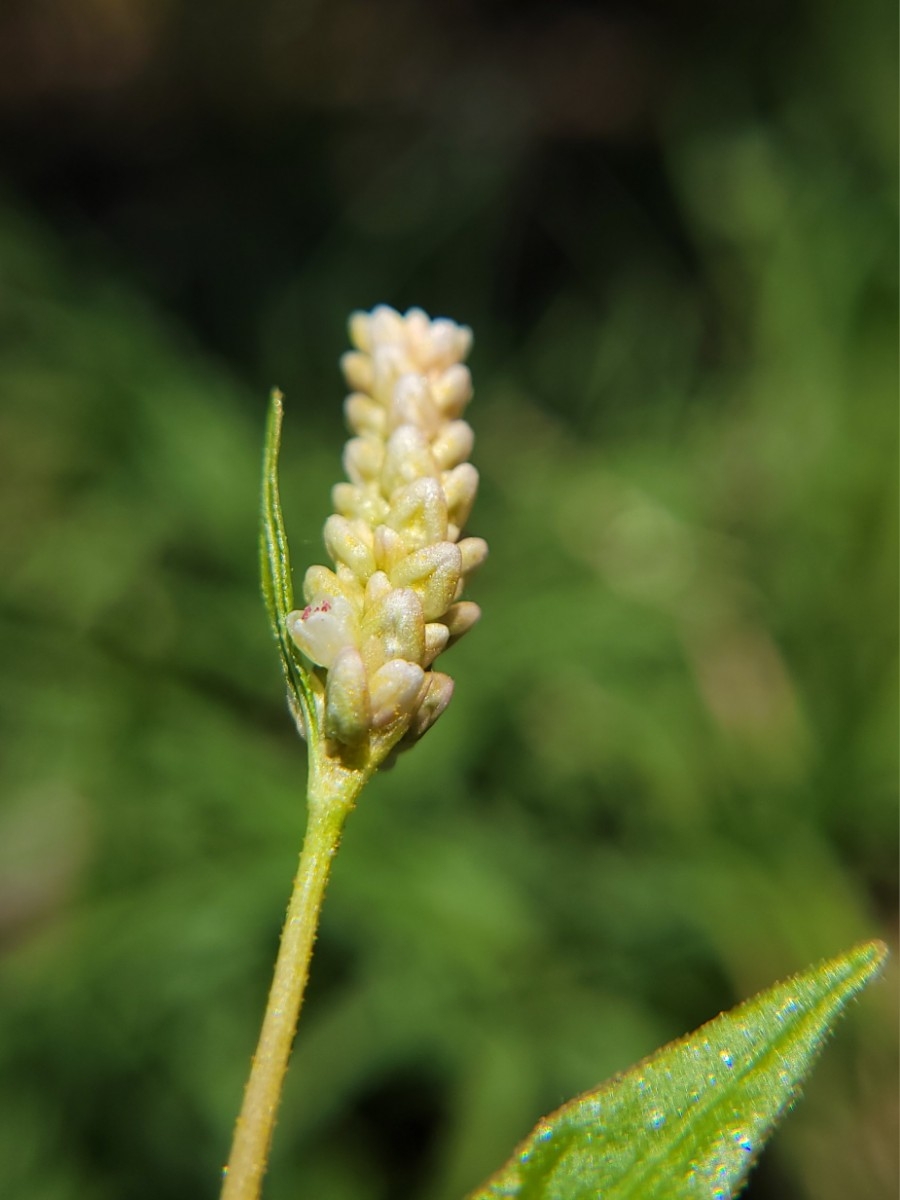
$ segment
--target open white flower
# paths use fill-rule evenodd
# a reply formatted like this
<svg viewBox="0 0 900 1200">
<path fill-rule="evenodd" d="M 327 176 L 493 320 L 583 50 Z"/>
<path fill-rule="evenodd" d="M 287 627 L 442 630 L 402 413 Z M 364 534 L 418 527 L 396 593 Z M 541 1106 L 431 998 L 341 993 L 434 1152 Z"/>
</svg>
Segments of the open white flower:
<svg viewBox="0 0 900 1200">
<path fill-rule="evenodd" d="M 350 318 L 350 338 L 356 348 L 343 356 L 342 367 L 351 392 L 345 403 L 345 416 L 353 434 L 342 457 L 347 479 L 332 490 L 335 513 L 326 521 L 323 540 L 336 569 L 314 566 L 306 572 L 303 590 L 306 607 L 288 615 L 287 629 L 298 648 L 324 674 L 326 734 L 344 744 L 360 743 L 371 731 L 386 729 L 415 740 L 436 720 L 452 696 L 452 680 L 431 668 L 439 654 L 479 619 L 478 605 L 461 599 L 467 576 L 485 560 L 488 545 L 480 538 L 460 537 L 477 492 L 478 472 L 467 460 L 475 438 L 462 415 L 472 395 L 471 375 L 463 362 L 471 346 L 471 330 L 446 319 L 431 320 L 418 308 L 401 315 L 386 305 Z"/>
</svg>

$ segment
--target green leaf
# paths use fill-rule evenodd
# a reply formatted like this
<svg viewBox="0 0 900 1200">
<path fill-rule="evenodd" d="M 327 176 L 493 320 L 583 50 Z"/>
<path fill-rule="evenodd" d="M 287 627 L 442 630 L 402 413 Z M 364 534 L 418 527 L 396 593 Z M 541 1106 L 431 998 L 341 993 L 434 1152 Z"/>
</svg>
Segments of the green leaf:
<svg viewBox="0 0 900 1200">
<path fill-rule="evenodd" d="M 271 393 L 264 445 L 260 541 L 260 559 L 262 592 L 274 638 L 279 646 L 280 658 L 288 689 L 288 701 L 299 728 L 312 729 L 311 715 L 313 711 L 312 691 L 309 674 L 286 631 L 285 619 L 294 607 L 292 577 L 288 544 L 281 508 L 278 478 L 278 463 L 283 415 L 283 395 L 275 388 Z"/>
<path fill-rule="evenodd" d="M 541 1121 L 505 1166 L 472 1195 L 469 1200 L 663 1200 L 723 1200 L 738 1194 L 764 1143 L 797 1096 L 799 1087 L 847 1001 L 877 974 L 888 953 L 883 943 L 872 941 L 776 985 L 676 1042 L 669 1044 L 627 1072 L 577 1098 Z"/>
</svg>

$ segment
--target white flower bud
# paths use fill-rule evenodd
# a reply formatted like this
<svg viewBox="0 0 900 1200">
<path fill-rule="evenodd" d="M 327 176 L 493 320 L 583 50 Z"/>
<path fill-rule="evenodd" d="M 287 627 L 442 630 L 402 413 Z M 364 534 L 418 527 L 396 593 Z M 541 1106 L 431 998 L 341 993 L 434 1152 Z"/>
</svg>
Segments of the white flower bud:
<svg viewBox="0 0 900 1200">
<path fill-rule="evenodd" d="M 465 633 L 480 619 L 481 611 L 478 605 L 469 601 L 461 601 L 449 607 L 442 619 L 447 626 L 452 640 L 457 640 Z"/>
<path fill-rule="evenodd" d="M 346 398 L 344 406 L 345 418 L 349 427 L 358 435 L 370 434 L 381 437 L 385 433 L 387 426 L 387 415 L 384 408 L 368 396 L 357 393 L 353 393 Z"/>
<path fill-rule="evenodd" d="M 410 725 L 406 737 L 411 741 L 417 740 L 430 728 L 446 708 L 452 697 L 454 686 L 453 680 L 445 674 L 438 672 L 429 672 L 427 676 L 427 688 Z"/>
<path fill-rule="evenodd" d="M 350 520 L 361 520 L 370 526 L 378 527 L 378 523 L 384 520 L 390 510 L 390 505 L 381 495 L 379 490 L 373 486 L 360 487 L 347 483 L 338 483 L 332 489 L 332 500 L 333 506 L 338 514 Z"/>
<path fill-rule="evenodd" d="M 372 348 L 371 329 L 371 319 L 370 314 L 360 311 L 355 311 L 351 316 L 348 323 L 348 329 L 351 342 L 360 350 L 366 353 L 370 353 Z"/>
<path fill-rule="evenodd" d="M 472 451 L 474 443 L 474 434 L 468 423 L 460 419 L 444 425 L 443 429 L 432 444 L 431 451 L 436 463 L 441 470 L 448 470 L 467 460 Z"/>
<path fill-rule="evenodd" d="M 341 356 L 340 365 L 348 386 L 355 391 L 366 393 L 371 391 L 373 381 L 372 362 L 368 354 L 350 351 Z"/>
<path fill-rule="evenodd" d="M 304 576 L 303 593 L 307 605 L 318 605 L 322 600 L 339 598 L 350 603 L 358 615 L 362 609 L 363 593 L 354 575 L 350 582 L 322 566 L 317 565 L 309 567 Z"/>
<path fill-rule="evenodd" d="M 404 322 L 403 317 L 388 305 L 378 305 L 372 311 L 370 318 L 369 328 L 373 349 L 377 348 L 379 343 L 389 344 L 402 342 L 404 331 Z"/>
<path fill-rule="evenodd" d="M 384 494 L 390 497 L 398 489 L 423 477 L 437 477 L 438 470 L 425 435 L 417 426 L 407 424 L 395 429 L 388 439 L 381 476 L 381 483 Z"/>
<path fill-rule="evenodd" d="M 376 347 L 372 357 L 373 371 L 372 396 L 387 409 L 395 384 L 405 372 L 407 361 L 400 346 L 392 344 L 385 344 Z"/>
<path fill-rule="evenodd" d="M 358 601 L 361 606 L 364 595 L 364 584 L 351 568 L 341 562 L 337 562 L 335 573 L 346 594 L 354 604 Z"/>
<path fill-rule="evenodd" d="M 375 528 L 374 539 L 374 550 L 376 561 L 379 569 L 390 574 L 396 564 L 407 555 L 407 547 L 401 535 L 387 525 L 381 524 Z"/>
<path fill-rule="evenodd" d="M 466 357 L 471 346 L 471 331 L 466 327 L 462 327 L 447 319 L 439 318 L 432 323 L 429 351 L 429 365 L 445 369 Z"/>
<path fill-rule="evenodd" d="M 413 588 L 420 597 L 426 622 L 435 620 L 443 614 L 452 602 L 462 568 L 462 556 L 458 546 L 450 542 L 439 542 L 413 552 L 396 565 L 390 573 L 391 581 L 395 586 Z"/>
<path fill-rule="evenodd" d="M 425 641 L 423 609 L 418 595 L 410 588 L 395 588 L 378 600 L 365 614 L 361 627 L 363 653 L 369 668 L 376 668 L 391 658 L 403 658 L 412 662 L 421 662 L 424 653 Z"/>
<path fill-rule="evenodd" d="M 438 480 L 433 478 L 421 478 L 401 489 L 392 497 L 391 508 L 386 523 L 401 534 L 406 544 L 410 549 L 422 547 L 446 539 L 447 519 L 447 500 Z"/>
<path fill-rule="evenodd" d="M 446 370 L 432 387 L 432 394 L 435 402 L 445 417 L 451 419 L 460 417 L 472 397 L 472 384 L 471 375 L 467 367 L 458 363 Z"/>
<path fill-rule="evenodd" d="M 428 382 L 424 376 L 417 374 L 405 374 L 400 377 L 394 387 L 388 411 L 388 427 L 393 429 L 403 425 L 414 425 L 430 436 L 437 432 L 441 422 L 441 416 L 431 396 Z"/>
<path fill-rule="evenodd" d="M 365 591 L 365 605 L 367 609 L 371 609 L 393 590 L 391 581 L 385 573 L 379 570 L 374 573 L 368 580 Z"/>
<path fill-rule="evenodd" d="M 388 661 L 372 674 L 370 685 L 372 728 L 379 729 L 403 716 L 411 716 L 425 680 L 425 671 L 417 664 L 398 658 Z"/>
<path fill-rule="evenodd" d="M 461 540 L 458 544 L 461 554 L 462 572 L 465 576 L 476 570 L 486 560 L 488 553 L 488 545 L 484 539 L 477 537 L 468 537 Z"/>
<path fill-rule="evenodd" d="M 327 735 L 344 743 L 357 743 L 365 737 L 372 723 L 372 715 L 367 674 L 361 655 L 355 647 L 347 647 L 340 652 L 329 670 L 326 689 L 325 729 Z"/>
<path fill-rule="evenodd" d="M 346 445 L 343 454 L 343 463 L 345 471 L 354 484 L 361 485 L 376 480 L 382 470 L 385 457 L 385 446 L 381 439 L 371 435 L 352 438 Z"/>
<path fill-rule="evenodd" d="M 404 333 L 411 355 L 418 364 L 426 365 L 431 345 L 431 333 L 432 325 L 424 310 L 413 306 L 404 315 Z"/>
<path fill-rule="evenodd" d="M 460 529 L 465 525 L 476 497 L 479 479 L 477 469 L 469 463 L 462 463 L 441 477 L 448 510 L 448 518 Z"/>
<path fill-rule="evenodd" d="M 315 664 L 328 668 L 332 667 L 341 651 L 348 646 L 355 646 L 358 634 L 356 619 L 352 606 L 339 595 L 331 599 L 324 599 L 314 605 L 309 605 L 301 611 L 292 612 L 286 619 L 288 633 L 301 651 Z"/>
<path fill-rule="evenodd" d="M 361 579 L 366 579 L 375 569 L 371 529 L 360 520 L 352 521 L 337 515 L 332 515 L 326 521 L 323 532 L 323 536 L 326 548 L 333 559 L 337 562 L 343 563 Z"/>
<path fill-rule="evenodd" d="M 430 622 L 425 625 L 425 652 L 422 666 L 428 667 L 447 646 L 449 639 L 449 630 L 444 624 L 437 622 Z"/>
</svg>

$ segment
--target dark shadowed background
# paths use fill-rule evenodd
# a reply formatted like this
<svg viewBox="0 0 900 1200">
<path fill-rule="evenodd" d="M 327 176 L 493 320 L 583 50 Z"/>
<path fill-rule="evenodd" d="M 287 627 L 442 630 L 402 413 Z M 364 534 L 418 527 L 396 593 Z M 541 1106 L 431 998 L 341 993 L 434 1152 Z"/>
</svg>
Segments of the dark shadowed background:
<svg viewBox="0 0 900 1200">
<path fill-rule="evenodd" d="M 266 1190 L 267 1200 L 457 1200 L 498 1164 L 539 1115 L 774 980 L 870 935 L 897 942 L 896 9 L 881 0 L 414 3 L 409 0 L 4 0 L 0 12 L 0 1147 L 4 1195 L 21 1200 L 213 1200 L 258 1025 L 303 825 L 304 751 L 293 733 L 255 579 L 258 470 L 267 389 L 287 394 L 284 495 L 296 566 L 323 560 L 320 533 L 344 438 L 337 361 L 351 308 L 416 304 L 474 327 L 476 461 L 483 483 L 470 531 L 489 538 L 492 556 L 472 588 L 485 619 L 445 660 L 458 685 L 453 705 L 418 749 L 371 787 L 351 821 L 333 879 Z M 896 961 L 854 1007 L 746 1193 L 755 1200 L 893 1200 L 898 1188 Z"/>
</svg>

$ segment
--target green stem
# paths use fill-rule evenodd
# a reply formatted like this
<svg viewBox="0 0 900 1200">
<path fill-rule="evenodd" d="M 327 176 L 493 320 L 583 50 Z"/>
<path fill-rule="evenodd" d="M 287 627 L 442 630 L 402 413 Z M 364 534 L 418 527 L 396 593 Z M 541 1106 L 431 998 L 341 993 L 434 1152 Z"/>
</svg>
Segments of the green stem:
<svg viewBox="0 0 900 1200">
<path fill-rule="evenodd" d="M 319 755 L 311 753 L 308 823 L 281 940 L 264 1018 L 235 1130 L 228 1164 L 224 1170 L 221 1200 L 259 1200 L 283 1084 L 303 998 L 324 894 L 344 824 L 366 776 L 328 764 L 322 765 Z"/>
</svg>

